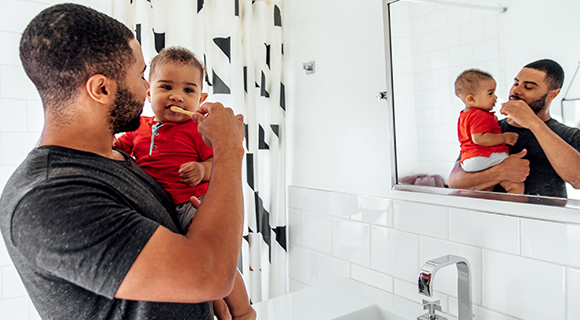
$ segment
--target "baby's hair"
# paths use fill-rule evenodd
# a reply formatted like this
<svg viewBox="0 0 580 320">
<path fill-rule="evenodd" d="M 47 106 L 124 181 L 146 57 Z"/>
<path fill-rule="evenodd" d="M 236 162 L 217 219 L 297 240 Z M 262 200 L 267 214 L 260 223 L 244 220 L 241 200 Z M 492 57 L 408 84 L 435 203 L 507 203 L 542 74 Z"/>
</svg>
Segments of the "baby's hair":
<svg viewBox="0 0 580 320">
<path fill-rule="evenodd" d="M 182 47 L 176 46 L 171 46 L 173 47 L 164 48 L 151 60 L 149 76 L 149 81 L 151 81 L 157 67 L 169 63 L 175 63 L 184 65 L 188 65 L 200 71 L 202 83 L 205 75 L 205 68 L 196 57 L 194 53 L 187 49 Z"/>
<path fill-rule="evenodd" d="M 493 77 L 488 73 L 484 71 L 477 69 L 469 69 L 462 72 L 457 78 L 455 82 L 455 92 L 457 96 L 463 99 L 470 94 L 475 94 L 479 88 L 480 81 L 492 79 L 493 81 Z"/>
</svg>

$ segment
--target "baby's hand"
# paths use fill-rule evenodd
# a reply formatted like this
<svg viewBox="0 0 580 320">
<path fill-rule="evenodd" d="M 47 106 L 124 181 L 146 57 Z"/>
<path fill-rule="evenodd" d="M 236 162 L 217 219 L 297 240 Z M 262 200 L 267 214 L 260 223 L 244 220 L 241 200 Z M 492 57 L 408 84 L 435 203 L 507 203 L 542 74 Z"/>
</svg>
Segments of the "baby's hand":
<svg viewBox="0 0 580 320">
<path fill-rule="evenodd" d="M 179 174 L 181 179 L 181 182 L 185 183 L 188 187 L 193 187 L 199 184 L 202 180 L 204 176 L 205 172 L 205 167 L 200 163 L 193 161 L 182 164 L 179 170 Z"/>
<path fill-rule="evenodd" d="M 516 142 L 518 138 L 518 134 L 513 132 L 505 132 L 507 133 L 503 133 L 503 134 L 505 138 L 505 143 L 509 145 L 514 145 Z"/>
<path fill-rule="evenodd" d="M 120 141 L 115 137 L 113 137 L 112 146 L 114 148 L 118 148 L 120 145 Z"/>
</svg>

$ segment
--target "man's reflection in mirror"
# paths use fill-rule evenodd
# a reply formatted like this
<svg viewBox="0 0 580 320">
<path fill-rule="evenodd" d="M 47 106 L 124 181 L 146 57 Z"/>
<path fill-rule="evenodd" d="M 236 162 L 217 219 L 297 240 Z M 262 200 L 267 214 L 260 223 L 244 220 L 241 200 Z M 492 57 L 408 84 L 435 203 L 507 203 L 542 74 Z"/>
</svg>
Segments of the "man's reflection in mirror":
<svg viewBox="0 0 580 320">
<path fill-rule="evenodd" d="M 505 180 L 524 183 L 524 194 L 559 197 L 567 197 L 566 182 L 570 183 L 576 189 L 580 188 L 580 129 L 567 126 L 551 118 L 550 113 L 550 104 L 560 92 L 564 81 L 564 71 L 557 62 L 547 59 L 542 59 L 524 66 L 516 76 L 509 93 L 509 101 L 502 105 L 500 112 L 508 117 L 499 121 L 502 132 L 513 132 L 518 134 L 517 142 L 509 148 L 510 156 L 501 163 L 488 169 L 477 172 L 465 172 L 457 161 L 449 177 L 449 187 L 459 189 L 488 190 L 493 187 L 497 192 L 502 190 L 496 185 Z"/>
</svg>

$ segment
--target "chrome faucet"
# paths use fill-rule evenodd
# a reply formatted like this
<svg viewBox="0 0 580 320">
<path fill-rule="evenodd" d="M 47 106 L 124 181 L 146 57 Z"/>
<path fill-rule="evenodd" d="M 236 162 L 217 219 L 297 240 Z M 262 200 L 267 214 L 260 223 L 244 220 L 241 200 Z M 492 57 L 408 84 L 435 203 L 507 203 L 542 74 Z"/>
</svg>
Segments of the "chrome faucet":
<svg viewBox="0 0 580 320">
<path fill-rule="evenodd" d="M 447 255 L 442 257 L 427 261 L 422 267 L 418 279 L 418 285 L 419 293 L 429 297 L 433 296 L 433 283 L 436 272 L 440 269 L 447 266 L 455 264 L 457 266 L 458 274 L 458 320 L 473 320 L 472 307 L 471 288 L 470 265 L 466 258 L 453 255 Z"/>
</svg>

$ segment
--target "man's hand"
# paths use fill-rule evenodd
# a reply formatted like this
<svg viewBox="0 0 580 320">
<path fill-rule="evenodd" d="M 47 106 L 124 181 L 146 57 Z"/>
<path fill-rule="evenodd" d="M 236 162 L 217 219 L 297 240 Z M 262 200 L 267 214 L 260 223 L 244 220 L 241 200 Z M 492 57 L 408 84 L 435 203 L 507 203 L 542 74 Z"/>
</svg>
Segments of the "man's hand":
<svg viewBox="0 0 580 320">
<path fill-rule="evenodd" d="M 525 149 L 520 152 L 516 154 L 511 155 L 500 164 L 496 166 L 501 169 L 501 176 L 510 181 L 519 183 L 524 182 L 529 174 L 529 160 L 522 158 L 527 154 L 527 150 Z"/>
<path fill-rule="evenodd" d="M 507 102 L 503 103 L 501 108 L 500 113 L 504 115 L 508 115 L 515 124 L 528 129 L 535 123 L 542 122 L 525 101 L 521 100 L 510 100 Z"/>
<path fill-rule="evenodd" d="M 207 145 L 213 147 L 222 143 L 225 144 L 232 143 L 239 144 L 244 138 L 244 120 L 242 114 L 234 115 L 233 110 L 229 108 L 225 108 L 221 103 L 214 103 L 206 102 L 198 107 L 198 108 L 191 117 L 198 125 L 198 130 Z"/>
<path fill-rule="evenodd" d="M 518 134 L 513 132 L 505 132 L 507 133 L 503 133 L 503 134 L 505 138 L 505 143 L 509 145 L 514 145 L 516 142 L 518 138 Z"/>
<path fill-rule="evenodd" d="M 198 162 L 192 161 L 193 162 L 188 162 L 181 165 L 179 170 L 179 174 L 181 181 L 189 187 L 193 187 L 198 185 L 202 181 L 205 174 L 205 166 Z"/>
</svg>

